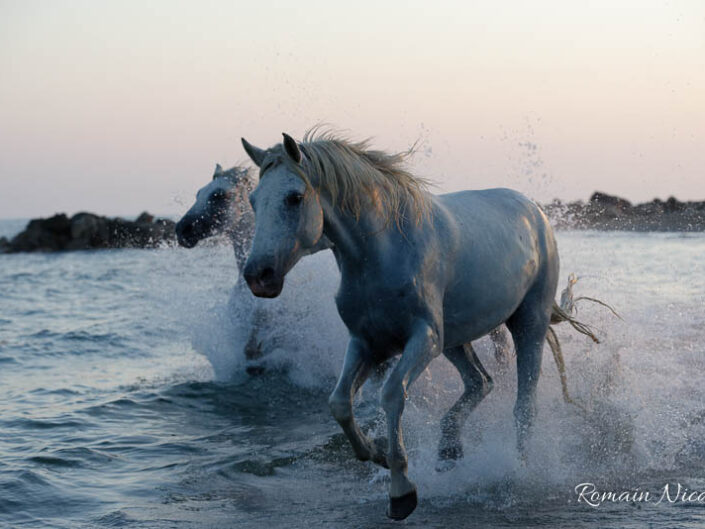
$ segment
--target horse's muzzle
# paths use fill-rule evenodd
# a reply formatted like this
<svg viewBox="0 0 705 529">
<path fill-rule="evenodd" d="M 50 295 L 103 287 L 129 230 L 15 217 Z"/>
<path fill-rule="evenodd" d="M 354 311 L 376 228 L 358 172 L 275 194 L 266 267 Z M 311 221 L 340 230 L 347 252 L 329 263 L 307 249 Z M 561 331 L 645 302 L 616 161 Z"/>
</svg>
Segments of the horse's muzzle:
<svg viewBox="0 0 705 529">
<path fill-rule="evenodd" d="M 194 248 L 200 239 L 195 232 L 194 227 L 192 222 L 184 221 L 186 219 L 183 219 L 177 223 L 175 229 L 177 240 L 180 246 L 187 248 Z"/>
<path fill-rule="evenodd" d="M 269 298 L 275 298 L 281 293 L 283 286 L 283 277 L 275 273 L 274 267 L 259 267 L 253 266 L 248 263 L 243 271 L 243 276 L 253 294 L 258 297 Z"/>
</svg>

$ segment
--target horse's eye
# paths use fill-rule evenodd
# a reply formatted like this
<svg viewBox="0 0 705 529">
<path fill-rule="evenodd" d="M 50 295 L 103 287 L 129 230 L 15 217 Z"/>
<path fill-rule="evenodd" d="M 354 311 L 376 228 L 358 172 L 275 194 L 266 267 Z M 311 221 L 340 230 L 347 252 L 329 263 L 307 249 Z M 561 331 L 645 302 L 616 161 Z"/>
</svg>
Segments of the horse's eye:
<svg viewBox="0 0 705 529">
<path fill-rule="evenodd" d="M 209 200 L 214 202 L 223 200 L 226 196 L 226 193 L 222 191 L 214 191 L 210 196 Z"/>
<path fill-rule="evenodd" d="M 296 206 L 300 204 L 303 200 L 304 196 L 301 193 L 295 192 L 288 194 L 285 200 L 285 203 L 289 206 Z"/>
</svg>

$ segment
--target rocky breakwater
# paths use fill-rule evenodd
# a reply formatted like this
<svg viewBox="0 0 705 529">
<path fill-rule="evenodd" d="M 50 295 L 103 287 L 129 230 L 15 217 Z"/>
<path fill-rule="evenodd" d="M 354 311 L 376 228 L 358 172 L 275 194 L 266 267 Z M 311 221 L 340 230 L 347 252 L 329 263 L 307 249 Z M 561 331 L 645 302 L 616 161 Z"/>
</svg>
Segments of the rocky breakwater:
<svg viewBox="0 0 705 529">
<path fill-rule="evenodd" d="M 588 202 L 579 201 L 566 203 L 556 200 L 543 206 L 553 225 L 560 229 L 586 229 L 632 231 L 705 231 L 705 201 L 682 202 L 673 197 L 666 200 L 655 199 L 649 202 L 634 205 L 625 199 L 600 192 L 594 192 Z"/>
<path fill-rule="evenodd" d="M 0 238 L 0 253 L 30 252 L 39 251 L 49 252 L 60 251 L 117 248 L 152 248 L 175 243 L 175 223 L 167 219 L 156 219 L 145 211 L 135 221 L 100 216 L 90 213 L 79 213 L 71 217 L 64 214 L 58 214 L 48 218 L 31 220 L 23 231 L 11 239 Z"/>
</svg>

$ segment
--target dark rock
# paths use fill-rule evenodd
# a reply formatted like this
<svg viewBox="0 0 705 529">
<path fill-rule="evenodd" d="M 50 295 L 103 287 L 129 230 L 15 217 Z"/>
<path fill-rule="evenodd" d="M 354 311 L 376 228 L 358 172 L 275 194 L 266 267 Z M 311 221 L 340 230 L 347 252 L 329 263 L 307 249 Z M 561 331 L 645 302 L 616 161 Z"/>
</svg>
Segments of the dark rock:
<svg viewBox="0 0 705 529">
<path fill-rule="evenodd" d="M 167 219 L 156 219 L 149 213 L 142 213 L 135 222 L 117 218 L 102 217 L 91 213 L 80 212 L 69 219 L 64 213 L 47 219 L 35 219 L 29 222 L 25 230 L 4 245 L 0 244 L 0 251 L 9 252 L 52 251 L 95 249 L 108 248 L 152 248 L 175 242 L 175 223 Z"/>
<path fill-rule="evenodd" d="M 634 231 L 705 231 L 705 202 L 682 202 L 671 196 L 666 202 L 657 198 L 647 203 L 633 205 L 625 199 L 600 192 L 594 192 L 587 204 L 580 201 L 563 204 L 557 199 L 544 207 L 544 209 L 555 226 L 560 229 L 588 229 Z"/>
<path fill-rule="evenodd" d="M 600 192 L 596 192 L 590 197 L 587 214 L 590 218 L 592 223 L 603 223 L 607 222 L 611 219 L 616 219 L 621 217 L 630 212 L 632 206 L 630 202 L 619 197 L 613 196 Z"/>
<path fill-rule="evenodd" d="M 106 248 L 110 247 L 109 240 L 109 231 L 107 223 L 104 218 L 98 216 L 90 213 L 78 213 L 71 218 L 71 234 L 72 238 L 66 249 Z"/>
<path fill-rule="evenodd" d="M 138 223 L 142 224 L 146 223 L 149 224 L 154 222 L 154 216 L 150 214 L 147 212 L 142 212 L 138 217 L 135 222 Z"/>
<path fill-rule="evenodd" d="M 644 216 L 655 216 L 663 214 L 664 210 L 664 203 L 658 199 L 654 199 L 653 201 L 646 203 L 636 205 L 633 209 L 633 213 L 637 215 Z"/>
<path fill-rule="evenodd" d="M 68 218 L 65 214 L 59 214 L 47 219 L 35 219 L 30 221 L 25 230 L 13 238 L 10 242 L 10 251 L 55 251 L 63 249 L 71 238 L 70 231 L 70 222 Z"/>
<path fill-rule="evenodd" d="M 596 205 L 604 207 L 613 207 L 620 210 L 627 210 L 632 207 L 631 203 L 625 199 L 600 192 L 594 192 L 590 199 L 590 203 Z"/>
<path fill-rule="evenodd" d="M 664 207 L 665 211 L 670 212 L 684 211 L 686 204 L 679 201 L 674 197 L 672 196 L 666 200 Z"/>
</svg>

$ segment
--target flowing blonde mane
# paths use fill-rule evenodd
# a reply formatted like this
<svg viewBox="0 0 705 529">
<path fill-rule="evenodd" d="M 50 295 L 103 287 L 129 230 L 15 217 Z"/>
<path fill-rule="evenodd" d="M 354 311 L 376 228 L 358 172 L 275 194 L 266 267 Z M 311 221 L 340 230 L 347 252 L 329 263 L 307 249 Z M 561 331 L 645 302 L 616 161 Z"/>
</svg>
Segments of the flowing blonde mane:
<svg viewBox="0 0 705 529">
<path fill-rule="evenodd" d="M 358 218 L 366 208 L 373 207 L 389 224 L 393 223 L 400 227 L 403 221 L 411 220 L 418 224 L 430 214 L 430 202 L 427 190 L 429 181 L 412 175 L 405 167 L 405 162 L 413 152 L 413 148 L 406 152 L 392 154 L 369 148 L 370 140 L 354 142 L 329 131 L 324 131 L 314 128 L 306 133 L 301 144 L 304 157 L 298 172 L 307 184 L 328 196 L 333 204 Z"/>
</svg>

